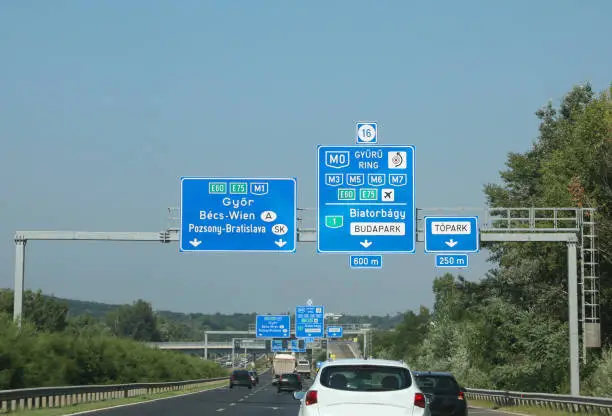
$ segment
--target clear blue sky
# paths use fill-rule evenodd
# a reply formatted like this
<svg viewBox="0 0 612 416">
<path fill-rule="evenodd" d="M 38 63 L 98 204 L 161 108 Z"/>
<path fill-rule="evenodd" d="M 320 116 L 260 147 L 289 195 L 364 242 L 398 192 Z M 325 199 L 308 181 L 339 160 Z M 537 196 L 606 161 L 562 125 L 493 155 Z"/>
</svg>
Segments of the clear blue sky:
<svg viewBox="0 0 612 416">
<path fill-rule="evenodd" d="M 316 206 L 316 144 L 351 144 L 357 119 L 378 120 L 381 143 L 417 145 L 417 207 L 484 207 L 483 183 L 497 181 L 508 151 L 525 151 L 537 135 L 536 110 L 550 99 L 557 101 L 576 83 L 590 80 L 597 91 L 606 88 L 612 80 L 611 30 L 612 1 L 578 2 L 566 0 L 512 1 L 367 2 L 203 1 L 34 1 L 0 2 L 0 286 L 13 287 L 14 231 L 28 229 L 112 231 L 159 231 L 167 225 L 167 207 L 179 205 L 179 176 L 297 176 L 300 207 Z M 335 312 L 390 313 L 432 304 L 433 257 L 422 254 L 386 257 L 383 271 L 350 271 L 346 255 L 316 255 L 314 245 L 301 245 L 296 255 L 250 254 L 179 255 L 177 245 L 56 242 L 32 242 L 28 247 L 26 286 L 65 297 L 116 303 L 142 298 L 152 302 L 155 308 L 199 312 L 281 312 L 312 299 Z M 486 271 L 485 254 L 478 255 L 466 275 L 475 280 Z"/>
</svg>

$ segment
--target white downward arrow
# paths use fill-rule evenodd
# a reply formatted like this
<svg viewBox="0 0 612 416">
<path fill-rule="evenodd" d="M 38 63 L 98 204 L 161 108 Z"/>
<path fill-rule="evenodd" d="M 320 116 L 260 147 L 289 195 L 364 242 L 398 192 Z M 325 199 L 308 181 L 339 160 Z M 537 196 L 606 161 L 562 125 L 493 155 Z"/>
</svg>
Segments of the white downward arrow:
<svg viewBox="0 0 612 416">
<path fill-rule="evenodd" d="M 282 248 L 283 246 L 287 244 L 287 242 L 282 240 L 282 238 L 276 241 L 274 241 L 274 242 L 277 246 Z"/>
<path fill-rule="evenodd" d="M 459 243 L 455 241 L 451 238 L 450 240 L 445 242 L 446 245 L 452 248 L 453 247 Z"/>
<path fill-rule="evenodd" d="M 203 242 L 196 239 L 198 238 L 195 238 L 191 241 L 188 242 L 194 247 L 197 247 Z"/>
<path fill-rule="evenodd" d="M 371 242 L 366 239 L 367 240 L 365 240 L 359 243 L 365 248 L 367 248 L 372 245 L 372 242 Z"/>
</svg>

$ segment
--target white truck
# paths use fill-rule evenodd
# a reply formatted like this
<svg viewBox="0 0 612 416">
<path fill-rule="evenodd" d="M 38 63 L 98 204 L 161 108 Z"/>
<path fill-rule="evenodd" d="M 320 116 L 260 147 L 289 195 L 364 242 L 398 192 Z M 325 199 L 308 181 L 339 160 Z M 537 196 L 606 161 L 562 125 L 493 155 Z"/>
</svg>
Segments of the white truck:
<svg viewBox="0 0 612 416">
<path fill-rule="evenodd" d="M 273 360 L 272 369 L 272 373 L 275 380 L 274 381 L 280 377 L 280 375 L 287 373 L 293 373 L 296 368 L 296 357 L 292 354 L 279 353 L 274 356 Z"/>
<path fill-rule="evenodd" d="M 297 366 L 296 371 L 302 378 L 309 379 L 311 378 L 311 371 L 310 362 L 306 359 L 299 359 L 297 363 Z"/>
</svg>

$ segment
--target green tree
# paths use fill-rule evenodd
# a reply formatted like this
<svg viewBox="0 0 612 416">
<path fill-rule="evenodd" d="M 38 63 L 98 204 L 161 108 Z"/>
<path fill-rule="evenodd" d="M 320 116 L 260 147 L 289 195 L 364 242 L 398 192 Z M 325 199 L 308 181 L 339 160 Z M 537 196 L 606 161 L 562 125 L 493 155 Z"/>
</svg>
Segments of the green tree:
<svg viewBox="0 0 612 416">
<path fill-rule="evenodd" d="M 139 299 L 131 305 L 124 305 L 107 315 L 106 322 L 108 326 L 115 335 L 129 338 L 139 341 L 156 342 L 161 340 L 161 336 L 157 326 L 157 318 L 154 313 L 151 304 L 141 299 Z"/>
<path fill-rule="evenodd" d="M 43 295 L 41 291 L 33 292 L 28 290 L 24 292 L 24 300 L 23 304 L 24 314 L 23 319 L 32 322 L 37 330 L 46 331 L 63 331 L 68 325 L 68 308 L 67 304 L 53 297 Z M 7 289 L 0 289 L 0 313 L 11 315 L 13 314 L 14 291 Z"/>
</svg>

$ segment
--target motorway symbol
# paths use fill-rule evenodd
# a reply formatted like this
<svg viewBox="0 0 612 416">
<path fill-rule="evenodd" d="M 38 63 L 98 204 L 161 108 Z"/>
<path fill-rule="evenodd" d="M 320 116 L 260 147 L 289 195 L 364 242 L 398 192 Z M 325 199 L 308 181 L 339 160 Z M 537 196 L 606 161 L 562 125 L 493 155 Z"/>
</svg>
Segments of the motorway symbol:
<svg viewBox="0 0 612 416">
<path fill-rule="evenodd" d="M 357 128 L 356 141 L 357 144 L 377 144 L 377 122 L 358 122 L 356 125 Z"/>
<path fill-rule="evenodd" d="M 414 253 L 416 244 L 414 175 L 415 147 L 411 145 L 404 146 L 382 145 L 368 147 L 356 146 L 318 146 L 318 228 L 317 249 L 319 253 Z"/>
<path fill-rule="evenodd" d="M 184 252 L 295 252 L 297 237 L 297 203 L 296 180 L 292 178 L 225 178 L 181 177 L 181 201 L 180 238 L 179 251 Z"/>
<path fill-rule="evenodd" d="M 469 259 L 467 254 L 436 254 L 435 259 L 435 267 L 440 268 L 468 268 L 469 264 Z"/>
<path fill-rule="evenodd" d="M 320 306 L 314 306 L 310 305 L 308 306 L 300 306 L 296 307 L 295 320 L 295 338 L 324 338 L 324 307 Z"/>
<path fill-rule="evenodd" d="M 480 240 L 477 216 L 469 217 L 446 217 L 424 216 L 425 230 L 425 253 L 475 253 L 479 251 L 479 244 Z"/>
<path fill-rule="evenodd" d="M 290 338 L 291 333 L 290 328 L 290 315 L 256 315 L 256 337 L 261 338 Z"/>
<path fill-rule="evenodd" d="M 351 255 L 349 259 L 349 264 L 351 268 L 356 269 L 381 269 L 383 266 L 383 260 L 382 255 Z"/>
<path fill-rule="evenodd" d="M 343 334 L 343 327 L 339 326 L 328 326 L 327 329 L 327 338 L 342 338 Z"/>
</svg>

